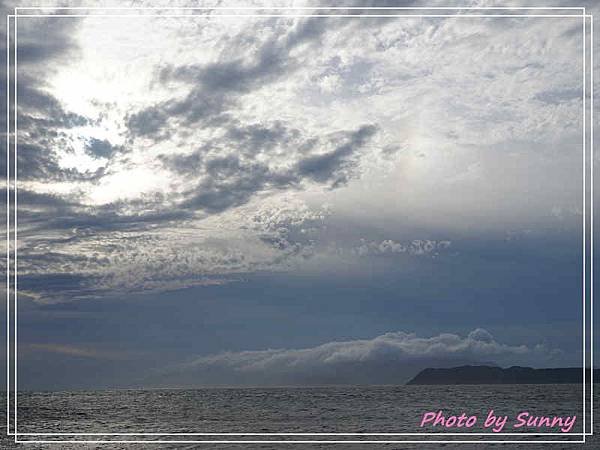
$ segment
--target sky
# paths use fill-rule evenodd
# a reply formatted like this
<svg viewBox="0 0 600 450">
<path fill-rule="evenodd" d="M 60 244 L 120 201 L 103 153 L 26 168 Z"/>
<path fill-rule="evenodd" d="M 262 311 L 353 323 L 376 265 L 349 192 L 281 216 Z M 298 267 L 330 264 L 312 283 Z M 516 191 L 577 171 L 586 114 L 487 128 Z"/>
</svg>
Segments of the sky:
<svg viewBox="0 0 600 450">
<path fill-rule="evenodd" d="M 474 364 L 523 365 L 540 367 L 581 366 L 582 186 L 582 24 L 579 18 L 283 17 L 227 17 L 215 12 L 182 17 L 108 16 L 101 12 L 85 18 L 27 17 L 18 19 L 18 303 L 19 386 L 25 389 L 58 389 L 227 385 L 350 384 L 403 383 L 423 368 Z M 5 152 L 0 159 L 0 172 L 6 181 Z M 467 2 L 477 7 L 490 2 Z"/>
</svg>

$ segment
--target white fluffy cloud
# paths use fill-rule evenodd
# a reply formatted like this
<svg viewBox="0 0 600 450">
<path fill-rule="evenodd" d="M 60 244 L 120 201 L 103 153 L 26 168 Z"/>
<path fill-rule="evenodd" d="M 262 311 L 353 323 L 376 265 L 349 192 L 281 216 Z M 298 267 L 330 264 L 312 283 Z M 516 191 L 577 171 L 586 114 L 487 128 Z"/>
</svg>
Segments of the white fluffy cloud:
<svg viewBox="0 0 600 450">
<path fill-rule="evenodd" d="M 415 240 L 405 243 L 396 242 L 388 239 L 380 242 L 373 241 L 369 242 L 363 239 L 360 246 L 353 249 L 355 253 L 362 256 L 369 255 L 409 254 L 410 255 L 426 255 L 430 254 L 435 255 L 451 246 L 451 242 L 446 240 L 441 241 L 425 240 Z"/>
<path fill-rule="evenodd" d="M 509 345 L 498 342 L 487 330 L 477 328 L 464 337 L 455 334 L 445 333 L 430 337 L 420 337 L 412 333 L 390 332 L 371 339 L 331 342 L 310 348 L 298 349 L 280 349 L 221 353 L 198 358 L 165 371 L 162 375 L 167 382 L 193 385 L 216 384 L 336 384 L 369 382 L 374 383 L 394 383 L 403 382 L 425 367 L 449 367 L 462 364 L 493 363 L 504 365 L 523 363 L 544 365 L 552 362 L 561 353 L 543 346 Z"/>
</svg>

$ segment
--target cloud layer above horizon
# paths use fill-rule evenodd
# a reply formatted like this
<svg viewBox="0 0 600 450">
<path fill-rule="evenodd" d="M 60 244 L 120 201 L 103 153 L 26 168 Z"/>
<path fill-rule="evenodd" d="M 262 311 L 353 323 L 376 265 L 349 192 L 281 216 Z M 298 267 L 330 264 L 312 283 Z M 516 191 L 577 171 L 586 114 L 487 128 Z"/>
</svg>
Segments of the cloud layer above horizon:
<svg viewBox="0 0 600 450">
<path fill-rule="evenodd" d="M 230 385 L 312 385 L 335 384 L 395 384 L 404 383 L 422 369 L 430 367 L 452 367 L 465 364 L 530 365 L 549 365 L 561 358 L 561 352 L 542 345 L 530 347 L 524 345 L 512 346 L 500 343 L 486 330 L 478 328 L 463 337 L 448 332 L 427 338 L 419 337 L 413 333 L 391 332 L 369 339 L 327 343 L 312 348 L 296 349 L 281 349 L 235 352 L 226 352 L 200 357 L 161 371 L 158 375 L 150 376 L 150 383 L 178 386 Z"/>
</svg>

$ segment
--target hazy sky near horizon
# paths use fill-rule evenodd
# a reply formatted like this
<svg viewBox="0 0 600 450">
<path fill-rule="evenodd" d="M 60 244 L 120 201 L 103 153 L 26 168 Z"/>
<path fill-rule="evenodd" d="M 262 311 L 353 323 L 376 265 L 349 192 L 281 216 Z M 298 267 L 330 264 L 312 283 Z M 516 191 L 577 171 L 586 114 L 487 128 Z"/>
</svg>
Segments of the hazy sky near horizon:
<svg viewBox="0 0 600 450">
<path fill-rule="evenodd" d="M 22 386 L 34 388 L 183 384 L 258 384 L 402 381 L 423 366 L 481 362 L 543 366 L 581 365 L 582 77 L 582 23 L 580 18 L 220 17 L 216 14 L 181 17 L 27 17 L 18 20 L 19 338 Z"/>
</svg>

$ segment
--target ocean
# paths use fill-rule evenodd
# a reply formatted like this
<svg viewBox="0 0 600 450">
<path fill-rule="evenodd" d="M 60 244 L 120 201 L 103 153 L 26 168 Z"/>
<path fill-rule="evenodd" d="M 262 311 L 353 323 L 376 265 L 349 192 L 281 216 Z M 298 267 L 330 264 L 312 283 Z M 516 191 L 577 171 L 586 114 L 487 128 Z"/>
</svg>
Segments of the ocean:
<svg viewBox="0 0 600 450">
<path fill-rule="evenodd" d="M 581 444 L 561 442 L 570 439 L 581 439 L 571 434 L 582 432 L 582 384 L 567 385 L 395 386 L 364 386 L 182 389 L 162 390 L 121 390 L 58 392 L 20 392 L 18 398 L 18 433 L 312 433 L 436 433 L 459 432 L 490 433 L 481 439 L 508 440 L 525 439 L 561 440 L 550 448 L 581 448 Z M 12 437 L 3 436 L 2 448 L 65 448 L 203 448 L 379 448 L 402 449 L 445 448 L 489 448 L 491 444 L 477 444 L 345 443 L 341 444 L 321 443 L 292 444 L 270 443 L 178 443 L 147 443 L 137 444 L 114 442 L 107 444 L 15 444 Z M 471 439 L 475 436 L 370 436 L 365 434 L 350 436 L 225 436 L 96 436 L 57 436 L 21 435 L 20 440 L 161 440 L 344 440 L 361 441 L 434 439 L 438 440 Z M 559 429 L 527 427 L 513 428 L 518 414 L 526 411 L 532 416 L 577 417 L 570 433 L 560 433 Z M 447 417 L 454 415 L 476 416 L 477 421 L 471 428 L 419 427 L 424 412 L 440 411 Z M 496 416 L 509 416 L 502 432 L 553 432 L 561 435 L 514 437 L 493 433 L 482 424 L 492 408 Z M 530 444 L 516 443 L 508 448 L 547 449 L 550 444 Z M 600 448 L 600 440 L 593 436 L 587 438 L 586 448 Z M 2 412 L 2 421 L 6 424 L 6 411 Z"/>
</svg>

